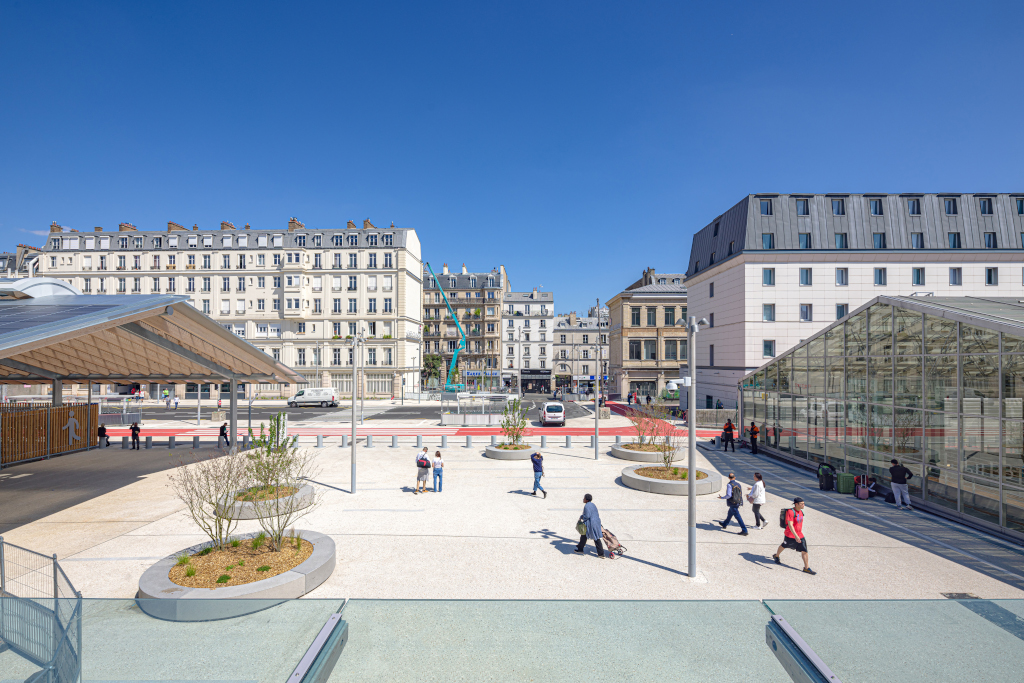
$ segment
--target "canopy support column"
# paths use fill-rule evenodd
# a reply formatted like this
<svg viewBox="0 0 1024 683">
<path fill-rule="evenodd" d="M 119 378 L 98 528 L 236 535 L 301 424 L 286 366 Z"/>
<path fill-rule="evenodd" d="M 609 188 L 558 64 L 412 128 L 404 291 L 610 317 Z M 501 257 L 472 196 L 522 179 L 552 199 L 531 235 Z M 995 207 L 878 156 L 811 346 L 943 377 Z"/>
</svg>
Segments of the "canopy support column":
<svg viewBox="0 0 1024 683">
<path fill-rule="evenodd" d="M 63 383 L 61 379 L 52 379 L 52 390 L 51 405 L 54 407 L 58 407 L 63 405 Z"/>
<path fill-rule="evenodd" d="M 230 436 L 229 447 L 229 452 L 233 451 L 236 447 L 237 443 L 237 412 L 238 402 L 237 391 L 238 383 L 237 379 L 232 378 L 229 382 L 230 391 L 229 412 L 229 432 Z"/>
</svg>

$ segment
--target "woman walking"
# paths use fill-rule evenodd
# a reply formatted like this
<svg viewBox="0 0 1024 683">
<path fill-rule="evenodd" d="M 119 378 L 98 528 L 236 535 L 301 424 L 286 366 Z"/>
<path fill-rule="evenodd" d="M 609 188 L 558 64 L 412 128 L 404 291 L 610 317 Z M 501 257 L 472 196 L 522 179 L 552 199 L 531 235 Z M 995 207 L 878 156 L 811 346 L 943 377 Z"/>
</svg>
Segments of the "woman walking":
<svg viewBox="0 0 1024 683">
<path fill-rule="evenodd" d="M 436 451 L 432 462 L 433 468 L 433 483 L 435 492 L 441 492 L 443 484 L 443 471 L 444 463 L 440 451 Z"/>
<path fill-rule="evenodd" d="M 585 534 L 581 535 L 580 543 L 576 547 L 574 552 L 580 554 L 584 554 L 584 549 L 588 539 L 593 540 L 596 547 L 597 557 L 604 559 L 604 552 L 602 542 L 602 527 L 598 511 L 596 507 L 592 502 L 592 497 L 589 493 L 584 496 L 585 506 L 577 526 L 582 523 L 585 527 Z"/>
<path fill-rule="evenodd" d="M 759 472 L 754 472 L 755 481 L 748 494 L 748 499 L 752 506 L 755 524 L 755 529 L 763 529 L 768 526 L 767 521 L 760 513 L 760 508 L 766 502 L 765 487 L 762 476 Z"/>
</svg>

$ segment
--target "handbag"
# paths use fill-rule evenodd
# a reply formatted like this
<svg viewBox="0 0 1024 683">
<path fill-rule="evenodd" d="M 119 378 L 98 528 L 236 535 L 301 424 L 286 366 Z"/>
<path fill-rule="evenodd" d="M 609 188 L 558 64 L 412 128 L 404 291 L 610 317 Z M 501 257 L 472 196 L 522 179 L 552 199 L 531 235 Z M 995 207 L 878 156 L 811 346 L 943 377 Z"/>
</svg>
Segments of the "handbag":
<svg viewBox="0 0 1024 683">
<path fill-rule="evenodd" d="M 587 529 L 586 525 L 583 521 L 579 521 L 576 526 L 577 532 L 582 536 L 587 536 Z"/>
</svg>

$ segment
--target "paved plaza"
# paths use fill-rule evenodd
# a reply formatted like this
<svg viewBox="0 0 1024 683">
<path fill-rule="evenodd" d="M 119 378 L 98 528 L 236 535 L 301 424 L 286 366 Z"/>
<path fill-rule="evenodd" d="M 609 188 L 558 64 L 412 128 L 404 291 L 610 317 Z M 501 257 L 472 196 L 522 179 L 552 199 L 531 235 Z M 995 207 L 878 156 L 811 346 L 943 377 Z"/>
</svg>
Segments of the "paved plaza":
<svg viewBox="0 0 1024 683">
<path fill-rule="evenodd" d="M 405 436 L 396 450 L 388 442 L 358 449 L 358 494 L 351 495 L 349 450 L 334 436 L 317 453 L 321 471 L 315 482 L 324 492 L 323 505 L 299 525 L 331 535 L 338 547 L 338 569 L 308 597 L 491 599 L 889 599 L 942 598 L 944 593 L 969 593 L 985 598 L 1024 598 L 1024 549 L 925 513 L 898 512 L 883 503 L 817 491 L 816 481 L 808 472 L 744 452 L 701 451 L 700 466 L 737 474 L 748 485 L 755 469 L 765 474 L 769 528 L 740 536 L 737 528 L 719 529 L 727 507 L 715 494 L 697 499 L 699 576 L 687 577 L 686 498 L 637 492 L 622 485 L 618 475 L 629 463 L 608 455 L 609 439 L 596 462 L 591 448 L 551 446 L 545 449 L 547 499 L 531 496 L 532 474 L 529 461 L 495 461 L 482 456 L 482 439 L 471 449 L 452 439 L 443 454 L 446 461 L 444 491 L 415 495 L 414 437 Z M 168 450 L 132 451 L 109 449 L 25 465 L 0 472 L 0 520 L 6 541 L 57 555 L 74 585 L 87 597 L 132 598 L 141 573 L 156 560 L 203 540 L 172 494 L 159 456 L 169 460 Z M 585 557 L 572 553 L 578 538 L 574 530 L 585 492 L 593 495 L 604 525 L 629 549 L 623 559 L 597 560 L 591 544 Z M 796 494 L 807 499 L 806 533 L 816 576 L 803 575 L 798 554 L 786 550 L 781 567 L 770 560 L 782 537 L 777 511 Z M 18 502 L 50 495 L 50 509 L 24 519 Z M 433 453 L 441 438 L 432 435 L 425 441 Z M 257 530 L 256 522 L 242 522 L 239 532 Z M 302 437 L 302 446 L 314 449 L 315 439 Z M 749 505 L 742 507 L 747 523 L 752 521 Z M 63 506 L 57 490 L 66 489 Z"/>
</svg>

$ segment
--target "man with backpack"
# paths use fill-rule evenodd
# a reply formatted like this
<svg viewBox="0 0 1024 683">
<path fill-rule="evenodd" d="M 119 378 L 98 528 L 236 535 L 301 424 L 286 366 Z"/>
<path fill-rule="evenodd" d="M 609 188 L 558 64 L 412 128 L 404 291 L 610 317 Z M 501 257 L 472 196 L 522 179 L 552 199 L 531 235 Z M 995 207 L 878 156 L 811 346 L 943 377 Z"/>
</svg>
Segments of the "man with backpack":
<svg viewBox="0 0 1024 683">
<path fill-rule="evenodd" d="M 729 481 L 726 487 L 725 495 L 719 497 L 726 499 L 729 511 L 724 521 L 719 524 L 724 529 L 728 526 L 730 519 L 734 518 L 741 528 L 741 535 L 748 536 L 748 532 L 744 522 L 739 512 L 739 508 L 743 503 L 743 496 L 741 483 L 736 481 L 734 473 L 729 473 L 728 477 Z"/>
<path fill-rule="evenodd" d="M 913 510 L 910 504 L 908 481 L 913 477 L 913 472 L 899 463 L 895 458 L 891 460 L 892 467 L 889 468 L 891 479 L 891 487 L 894 498 L 896 509 L 903 509 L 902 501 L 905 501 L 907 510 Z"/>
<path fill-rule="evenodd" d="M 802 532 L 804 502 L 802 498 L 796 497 L 793 502 L 793 508 L 780 510 L 780 524 L 785 530 L 783 543 L 778 548 L 777 552 L 773 557 L 776 564 L 781 564 L 780 556 L 782 551 L 787 548 L 800 552 L 804 566 L 803 572 L 813 575 L 817 574 L 809 566 L 806 540 Z"/>
<path fill-rule="evenodd" d="M 751 450 L 752 454 L 758 454 L 757 441 L 759 434 L 759 429 L 756 425 L 754 421 L 752 421 L 750 427 L 749 433 L 750 437 Z"/>
</svg>

